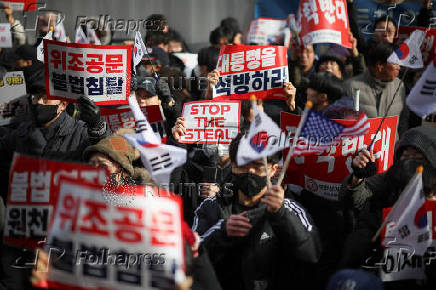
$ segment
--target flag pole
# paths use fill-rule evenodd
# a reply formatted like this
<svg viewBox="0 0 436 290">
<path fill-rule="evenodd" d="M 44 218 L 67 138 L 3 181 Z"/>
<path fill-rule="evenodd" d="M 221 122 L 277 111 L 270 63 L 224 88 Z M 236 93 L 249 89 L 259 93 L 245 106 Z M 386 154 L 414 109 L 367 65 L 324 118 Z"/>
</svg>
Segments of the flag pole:
<svg viewBox="0 0 436 290">
<path fill-rule="evenodd" d="M 268 165 L 267 158 L 265 155 L 263 158 L 263 162 L 264 164 L 267 181 L 267 188 L 270 189 L 271 187 L 271 181 L 269 175 Z M 256 97 L 253 93 L 250 97 L 250 99 L 253 111 L 254 111 L 255 106 L 257 106 Z"/>
<path fill-rule="evenodd" d="M 422 174 L 424 168 L 421 164 L 420 166 L 418 166 L 416 170 L 416 174 L 413 177 L 409 182 L 405 189 L 402 192 L 400 196 L 392 207 L 392 209 L 389 213 L 384 220 L 382 224 L 378 229 L 374 236 L 372 238 L 372 242 L 375 242 L 377 238 L 380 234 L 383 229 L 387 224 L 390 220 L 391 212 L 392 214 L 393 210 L 397 204 L 399 204 L 404 199 L 406 195 L 404 193 L 408 191 L 410 186 L 412 183 L 412 181 L 416 179 L 418 175 Z"/>
<path fill-rule="evenodd" d="M 307 118 L 309 111 L 312 107 L 313 105 L 311 101 L 307 101 L 306 104 L 302 117 L 293 140 L 292 146 L 290 148 L 283 166 L 278 179 L 278 183 L 276 184 L 281 184 L 284 178 L 285 173 L 289 165 L 290 161 L 292 155 L 298 139 L 300 135 L 302 128 Z"/>
</svg>

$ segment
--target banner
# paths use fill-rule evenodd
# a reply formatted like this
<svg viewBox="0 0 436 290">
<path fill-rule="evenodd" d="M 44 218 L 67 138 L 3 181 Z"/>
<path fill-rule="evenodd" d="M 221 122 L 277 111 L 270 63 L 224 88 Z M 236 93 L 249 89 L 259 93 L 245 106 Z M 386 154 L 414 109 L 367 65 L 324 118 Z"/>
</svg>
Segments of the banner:
<svg viewBox="0 0 436 290">
<path fill-rule="evenodd" d="M 436 29 L 433 28 L 428 30 L 425 35 L 421 46 L 421 50 L 422 58 L 424 65 L 428 65 L 436 56 Z M 413 31 L 418 30 L 425 31 L 425 28 L 421 27 L 401 26 L 399 27 L 398 38 L 397 43 L 401 43 L 411 35 Z"/>
<path fill-rule="evenodd" d="M 247 44 L 268 45 L 277 45 L 289 47 L 290 46 L 291 32 L 288 26 L 287 19 L 258 18 L 250 22 L 249 30 L 247 36 Z"/>
<path fill-rule="evenodd" d="M 351 166 L 353 157 L 363 148 L 368 147 L 382 118 L 369 119 L 370 125 L 370 129 L 368 134 L 359 137 L 342 139 L 341 144 L 333 145 L 318 155 L 300 156 L 292 158 L 285 176 L 284 183 L 289 184 L 294 191 L 299 192 L 304 189 L 314 193 L 316 195 L 329 200 L 338 201 L 338 193 L 342 183 L 346 176 L 352 172 Z M 394 116 L 392 117 L 386 117 L 373 145 L 377 164 L 377 173 L 384 172 L 392 165 L 395 139 L 398 117 Z M 290 138 L 294 135 L 300 121 L 301 117 L 293 114 L 281 112 L 281 127 Z M 344 125 L 354 121 L 340 120 L 334 120 Z M 284 157 L 287 153 L 289 149 L 284 149 Z"/>
<path fill-rule="evenodd" d="M 217 101 L 197 101 L 185 103 L 182 111 L 182 115 L 185 119 L 186 130 L 186 134 L 181 137 L 180 143 L 195 144 L 230 144 L 231 140 L 238 134 L 240 127 L 240 120 L 241 110 L 239 101 Z"/>
<path fill-rule="evenodd" d="M 12 46 L 12 42 L 11 25 L 8 23 L 0 23 L 0 48 L 11 48 Z"/>
<path fill-rule="evenodd" d="M 330 1 L 320 0 L 302 0 L 300 2 L 297 17 L 301 30 L 300 35 L 305 45 L 320 43 L 335 43 L 351 49 L 351 45 L 349 37 L 349 27 L 347 9 L 347 0 L 341 0 Z"/>
<path fill-rule="evenodd" d="M 46 237 L 48 228 L 57 199 L 59 187 L 59 180 L 61 176 L 67 176 L 75 179 L 79 182 L 90 182 L 103 185 L 106 181 L 106 172 L 105 170 L 78 163 L 59 162 L 41 159 L 15 154 L 10 170 L 8 200 L 6 212 L 4 231 L 4 242 L 20 247 L 33 248 L 38 247 L 38 242 L 42 240 Z"/>
<path fill-rule="evenodd" d="M 283 83 L 288 81 L 287 47 L 281 46 L 225 45 L 221 47 L 219 58 L 216 68 L 221 74 L 218 82 L 213 91 L 213 98 L 224 99 L 247 99 L 254 94 L 257 99 L 278 99 L 287 100 L 283 87 Z"/>
<path fill-rule="evenodd" d="M 3 5 L 11 7 L 13 10 L 14 11 L 35 11 L 37 6 L 37 0 L 6 0 L 4 1 L 0 1 L 0 7 L 2 3 Z"/>
<path fill-rule="evenodd" d="M 0 79 L 0 97 L 1 95 L 0 104 L 0 126 L 3 126 L 9 124 L 12 118 L 17 116 L 23 114 L 28 111 L 28 103 L 27 98 L 24 103 L 22 100 L 18 100 L 16 99 L 26 94 L 26 88 L 24 76 L 22 71 L 12 71 L 6 73 L 2 79 Z"/>
<path fill-rule="evenodd" d="M 44 40 L 44 61 L 46 81 L 46 90 L 48 99 L 61 99 L 74 102 L 81 96 L 86 95 L 98 105 L 105 105 L 128 104 L 128 97 L 130 92 L 131 62 L 131 46 L 123 45 L 94 45 L 88 44 L 66 43 L 49 40 Z"/>
<path fill-rule="evenodd" d="M 55 249 L 63 252 L 60 258 L 52 257 L 49 275 L 49 287 L 57 287 L 63 289 L 94 289 L 176 289 L 176 281 L 180 283 L 185 279 L 184 268 L 184 247 L 181 228 L 182 218 L 182 208 L 180 196 L 164 197 L 148 197 L 135 195 L 133 202 L 116 205 L 105 202 L 100 186 L 94 186 L 66 179 L 61 181 L 59 198 L 54 216 L 53 225 L 50 229 L 46 250 Z M 119 196 L 120 200 L 124 200 L 124 196 Z"/>
<path fill-rule="evenodd" d="M 103 117 L 112 133 L 116 132 L 119 128 L 129 128 L 133 129 L 136 128 L 136 123 L 134 118 L 133 113 L 130 108 L 116 109 L 109 109 L 101 107 L 100 110 L 101 116 Z M 165 129 L 165 118 L 160 105 L 153 105 L 151 106 L 142 107 L 141 110 L 144 114 L 151 126 L 154 132 L 161 138 L 163 143 L 166 143 L 167 137 Z"/>
</svg>

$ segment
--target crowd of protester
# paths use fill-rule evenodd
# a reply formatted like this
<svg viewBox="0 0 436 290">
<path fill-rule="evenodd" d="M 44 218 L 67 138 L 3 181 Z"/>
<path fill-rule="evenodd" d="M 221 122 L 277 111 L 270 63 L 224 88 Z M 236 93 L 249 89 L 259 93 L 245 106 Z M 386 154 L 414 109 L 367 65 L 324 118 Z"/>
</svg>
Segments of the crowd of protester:
<svg viewBox="0 0 436 290">
<path fill-rule="evenodd" d="M 280 112 L 302 115 L 306 101 L 313 102 L 313 110 L 333 119 L 355 119 L 358 115 L 353 109 L 353 90 L 360 89 L 360 109 L 370 118 L 389 116 L 399 116 L 393 166 L 385 173 L 375 175 L 373 151 L 362 150 L 352 160 L 353 173 L 345 178 L 337 201 L 327 200 L 305 189 L 297 194 L 275 180 L 281 169 L 281 152 L 268 157 L 266 166 L 273 185 L 268 188 L 264 162 L 260 160 L 241 166 L 237 165 L 236 156 L 240 142 L 253 120 L 253 111 L 249 100 L 241 100 L 241 131 L 230 145 L 182 144 L 179 139 L 186 133 L 186 123 L 180 112 L 184 104 L 191 101 L 212 99 L 212 91 L 221 73 L 215 68 L 222 45 L 243 45 L 243 32 L 236 19 L 226 18 L 210 32 L 209 45 L 198 51 L 198 65 L 188 77 L 184 72 L 185 64 L 173 53 L 192 52 L 180 33 L 169 26 L 165 15 L 153 14 L 148 19 L 159 24 L 146 30 L 144 43 L 151 50 L 136 68 L 131 87 L 140 106 L 161 105 L 166 121 L 167 144 L 187 148 L 187 163 L 174 170 L 170 179 L 176 193 L 183 197 L 184 218 L 189 227 L 184 227 L 184 236 L 188 249 L 186 259 L 192 281 L 178 288 L 207 289 L 436 289 L 434 262 L 426 265 L 427 281 L 410 280 L 381 283 L 376 270 L 362 267 L 376 249 L 380 250 L 380 240 L 374 243 L 370 240 L 382 223 L 382 210 L 393 205 L 415 171 L 417 165 L 424 164 L 424 188 L 427 199 L 434 200 L 436 195 L 436 127 L 435 123 L 421 124 L 421 119 L 409 111 L 405 103 L 407 95 L 417 80 L 418 71 L 404 72 L 401 67 L 387 62 L 395 47 L 396 20 L 382 16 L 374 22 L 375 31 L 371 39 L 365 40 L 358 29 L 353 1 L 348 1 L 351 50 L 334 45 L 322 55 L 316 55 L 316 45 L 304 46 L 293 37 L 289 52 L 289 82 L 283 83 L 288 100 L 257 100 L 257 106 L 280 126 Z M 137 184 L 156 183 L 141 163 L 139 153 L 124 139 L 122 130 L 111 135 L 97 105 L 87 97 L 81 97 L 78 103 L 47 99 L 43 63 L 37 60 L 36 48 L 45 34 L 51 18 L 39 17 L 39 38 L 35 44 L 28 44 L 20 21 L 14 18 L 10 7 L 2 9 L 12 27 L 13 49 L 0 49 L 0 76 L 9 71 L 23 70 L 28 94 L 7 105 L 15 108 L 10 125 L 0 127 L 0 232 L 3 232 L 9 180 L 9 169 L 15 152 L 40 158 L 87 163 L 94 166 L 108 169 L 113 183 L 121 184 Z M 34 269 L 15 269 L 10 265 L 20 256 L 32 257 L 32 253 L 0 242 L 0 289 L 29 289 L 38 282 L 47 278 L 46 273 L 38 271 L 38 265 L 48 260 L 42 251 Z M 427 27 L 431 13 L 431 1 L 425 1 L 418 18 L 418 26 Z M 96 31 L 103 44 L 111 44 L 112 31 Z M 402 82 L 398 77 L 407 72 L 414 81 Z M 113 146 L 115 140 L 129 149 L 121 151 Z M 199 86 L 199 78 L 207 78 L 207 86 Z M 199 187 L 186 186 L 193 183 L 203 185 Z M 393 106 L 387 106 L 395 96 Z M 200 246 L 196 245 L 195 239 L 200 239 Z"/>
</svg>

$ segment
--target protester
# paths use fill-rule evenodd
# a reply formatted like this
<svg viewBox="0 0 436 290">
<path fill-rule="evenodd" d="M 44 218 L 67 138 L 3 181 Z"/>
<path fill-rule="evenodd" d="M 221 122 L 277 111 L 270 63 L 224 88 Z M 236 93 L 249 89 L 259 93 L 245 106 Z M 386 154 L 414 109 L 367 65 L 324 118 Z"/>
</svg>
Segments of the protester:
<svg viewBox="0 0 436 290">
<path fill-rule="evenodd" d="M 14 18 L 13 14 L 13 10 L 10 6 L 4 5 L 2 9 L 2 10 L 5 14 L 6 18 L 9 23 L 11 27 L 11 31 L 13 40 L 13 46 L 16 47 L 23 45 L 26 43 L 26 34 L 23 26 L 19 20 Z"/>
<path fill-rule="evenodd" d="M 210 258 L 220 282 L 224 289 L 254 289 L 261 286 L 270 289 L 277 289 L 286 288 L 293 276 L 288 271 L 290 265 L 298 260 L 313 263 L 317 263 L 320 253 L 320 246 L 316 228 L 312 225 L 309 215 L 293 201 L 284 198 L 283 188 L 279 185 L 273 185 L 268 189 L 266 185 L 266 169 L 260 159 L 243 166 L 236 166 L 236 156 L 240 140 L 244 136 L 240 134 L 232 142 L 230 149 L 230 156 L 232 167 L 233 184 L 227 191 L 218 196 L 207 199 L 196 209 L 193 229 L 199 233 L 206 248 L 209 252 Z M 278 167 L 279 155 L 268 156 L 268 167 L 269 177 L 273 176 Z"/>
<path fill-rule="evenodd" d="M 399 137 L 408 129 L 408 117 L 409 113 L 405 103 L 405 90 L 403 82 L 398 77 L 400 66 L 387 62 L 388 57 L 393 53 L 393 47 L 390 43 L 383 42 L 371 42 L 367 52 L 366 59 L 368 70 L 361 74 L 346 81 L 347 95 L 353 97 L 353 89 L 360 89 L 360 108 L 371 118 L 387 116 L 399 116 L 398 131 Z"/>
</svg>

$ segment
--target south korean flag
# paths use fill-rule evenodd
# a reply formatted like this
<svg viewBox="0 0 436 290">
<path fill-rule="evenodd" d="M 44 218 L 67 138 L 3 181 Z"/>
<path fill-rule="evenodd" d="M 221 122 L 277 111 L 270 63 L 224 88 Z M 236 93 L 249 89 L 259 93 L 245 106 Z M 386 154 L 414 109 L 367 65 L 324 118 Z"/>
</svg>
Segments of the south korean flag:
<svg viewBox="0 0 436 290">
<path fill-rule="evenodd" d="M 169 185 L 170 175 L 174 169 L 181 166 L 186 163 L 186 151 L 185 149 L 174 146 L 162 144 L 153 144 L 144 139 L 142 134 L 138 134 L 127 134 L 123 136 L 128 140 L 128 142 L 140 152 L 142 162 L 144 166 L 151 174 L 155 182 L 162 187 L 166 187 Z"/>
<path fill-rule="evenodd" d="M 133 69 L 134 67 L 134 71 L 136 74 L 136 66 L 141 62 L 142 56 L 146 53 L 146 49 L 142 39 L 141 34 L 139 31 L 137 31 L 135 37 L 135 44 L 133 54 L 134 64 Z"/>
</svg>

